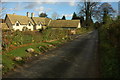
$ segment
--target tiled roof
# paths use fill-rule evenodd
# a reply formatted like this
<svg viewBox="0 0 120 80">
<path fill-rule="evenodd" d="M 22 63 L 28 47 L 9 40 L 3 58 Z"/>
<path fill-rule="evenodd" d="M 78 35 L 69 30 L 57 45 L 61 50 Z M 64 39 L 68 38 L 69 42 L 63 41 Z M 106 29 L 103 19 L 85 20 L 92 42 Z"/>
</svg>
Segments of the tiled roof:
<svg viewBox="0 0 120 80">
<path fill-rule="evenodd" d="M 24 16 L 13 14 L 7 14 L 7 15 L 10 20 L 12 24 L 15 24 L 17 20 L 18 22 L 19 20 L 20 24 L 29 24 L 30 21 L 33 25 L 34 24 L 32 20 L 30 20 L 32 19 L 26 16 Z"/>
<path fill-rule="evenodd" d="M 51 19 L 49 18 L 37 17 L 32 17 L 33 22 L 36 24 L 48 25 L 48 24 Z"/>
<path fill-rule="evenodd" d="M 61 28 L 64 27 L 78 27 L 78 25 L 80 22 L 80 20 L 52 20 L 48 26 L 51 27 L 56 27 L 54 28 L 61 27 Z"/>
</svg>

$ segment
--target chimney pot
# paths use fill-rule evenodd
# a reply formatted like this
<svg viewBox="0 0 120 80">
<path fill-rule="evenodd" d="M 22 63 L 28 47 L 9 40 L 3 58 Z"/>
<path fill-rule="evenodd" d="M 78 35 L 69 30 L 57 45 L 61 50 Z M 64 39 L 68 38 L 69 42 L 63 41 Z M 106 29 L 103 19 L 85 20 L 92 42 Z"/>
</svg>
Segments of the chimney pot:
<svg viewBox="0 0 120 80">
<path fill-rule="evenodd" d="M 27 13 L 27 17 L 30 17 L 30 13 L 28 11 Z"/>
<path fill-rule="evenodd" d="M 31 13 L 31 17 L 34 17 L 34 13 Z"/>
</svg>

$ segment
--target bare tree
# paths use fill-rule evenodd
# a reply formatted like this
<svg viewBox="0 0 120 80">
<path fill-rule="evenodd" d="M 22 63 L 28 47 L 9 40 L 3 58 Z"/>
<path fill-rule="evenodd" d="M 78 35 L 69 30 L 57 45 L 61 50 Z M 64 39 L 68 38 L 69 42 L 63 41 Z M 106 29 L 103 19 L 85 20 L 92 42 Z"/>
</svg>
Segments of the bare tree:
<svg viewBox="0 0 120 80">
<path fill-rule="evenodd" d="M 59 14 L 56 12 L 55 11 L 52 15 L 52 19 L 55 20 L 59 18 Z"/>
<path fill-rule="evenodd" d="M 79 10 L 79 15 L 84 16 L 85 17 L 86 25 L 87 26 L 89 26 L 90 23 L 89 22 L 91 21 L 94 14 L 94 12 L 97 6 L 98 2 L 93 2 L 89 0 L 83 0 L 85 1 L 78 4 Z M 83 15 L 81 15 L 81 14 L 82 14 Z"/>
<path fill-rule="evenodd" d="M 112 16 L 113 14 L 112 13 L 116 12 L 112 7 L 110 4 L 105 2 L 106 3 L 103 3 L 98 7 L 96 11 L 95 18 L 98 18 L 96 19 L 100 22 L 104 21 L 102 22 L 107 21 L 105 20 L 107 16 Z"/>
</svg>

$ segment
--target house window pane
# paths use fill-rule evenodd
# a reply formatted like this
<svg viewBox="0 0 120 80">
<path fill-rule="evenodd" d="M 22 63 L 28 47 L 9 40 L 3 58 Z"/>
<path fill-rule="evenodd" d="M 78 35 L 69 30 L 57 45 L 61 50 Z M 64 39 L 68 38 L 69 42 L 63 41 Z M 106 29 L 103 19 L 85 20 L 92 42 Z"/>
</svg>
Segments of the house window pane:
<svg viewBox="0 0 120 80">
<path fill-rule="evenodd" d="M 16 26 L 19 26 L 19 23 L 16 23 Z"/>
<path fill-rule="evenodd" d="M 30 22 L 29 25 L 30 26 L 31 26 Z"/>
</svg>

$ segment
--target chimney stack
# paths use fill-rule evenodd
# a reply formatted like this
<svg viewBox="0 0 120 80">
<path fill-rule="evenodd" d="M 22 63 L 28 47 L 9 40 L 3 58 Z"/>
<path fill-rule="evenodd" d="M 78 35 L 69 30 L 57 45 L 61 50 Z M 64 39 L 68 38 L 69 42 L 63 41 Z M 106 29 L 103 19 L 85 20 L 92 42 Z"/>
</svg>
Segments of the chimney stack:
<svg viewBox="0 0 120 80">
<path fill-rule="evenodd" d="M 30 17 L 30 13 L 28 11 L 27 13 L 27 17 Z"/>
<path fill-rule="evenodd" d="M 34 17 L 34 13 L 31 13 L 31 17 Z"/>
</svg>

